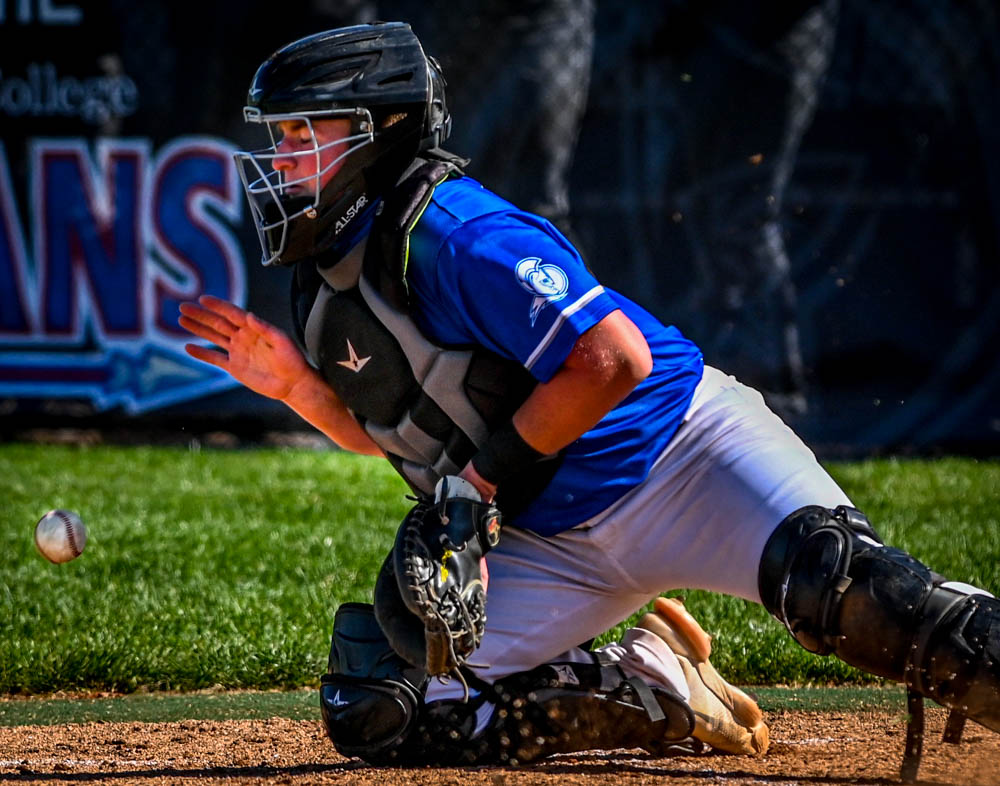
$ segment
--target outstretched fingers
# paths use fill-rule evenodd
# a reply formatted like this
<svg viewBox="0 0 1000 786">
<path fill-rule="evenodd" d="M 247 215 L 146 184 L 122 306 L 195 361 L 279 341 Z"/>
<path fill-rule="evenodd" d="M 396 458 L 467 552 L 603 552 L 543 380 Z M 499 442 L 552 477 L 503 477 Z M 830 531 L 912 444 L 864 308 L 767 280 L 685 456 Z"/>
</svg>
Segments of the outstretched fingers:
<svg viewBox="0 0 1000 786">
<path fill-rule="evenodd" d="M 198 303 L 205 309 L 223 318 L 237 328 L 244 327 L 247 325 L 247 319 L 249 312 L 230 302 L 211 295 L 203 295 L 198 298 Z"/>
<path fill-rule="evenodd" d="M 245 366 L 260 367 L 270 376 L 280 372 L 281 359 L 300 352 L 284 331 L 239 306 L 211 295 L 202 295 L 197 302 L 181 303 L 178 324 L 191 333 L 217 346 L 222 352 L 192 344 L 186 347 L 189 355 L 234 373 L 241 373 Z"/>
<path fill-rule="evenodd" d="M 242 329 L 248 329 L 254 333 L 262 333 L 266 330 L 277 330 L 234 304 L 209 295 L 202 295 L 196 303 L 192 302 L 182 303 L 179 308 L 181 316 L 177 322 L 186 330 L 223 348 L 228 348 Z"/>
<path fill-rule="evenodd" d="M 280 329 L 250 312 L 246 312 L 246 321 L 247 327 L 259 334 L 266 342 L 269 346 L 274 346 L 280 342 L 286 335 Z"/>
<path fill-rule="evenodd" d="M 203 295 L 195 302 L 181 303 L 179 307 L 181 314 L 178 320 L 179 325 L 194 335 L 208 341 L 225 350 L 229 350 L 241 327 L 247 324 L 247 312 L 235 305 L 210 295 Z M 220 351 L 193 344 L 188 344 L 184 347 L 188 354 L 195 358 L 227 370 L 229 365 L 228 351 Z"/>
<path fill-rule="evenodd" d="M 229 370 L 229 358 L 227 353 L 216 350 L 209 349 L 195 344 L 185 344 L 185 350 L 188 354 L 197 359 L 215 366 L 227 371 Z"/>
<path fill-rule="evenodd" d="M 205 320 L 203 314 L 187 313 L 183 304 L 181 308 L 182 314 L 178 321 L 179 325 L 193 334 L 211 342 L 221 347 L 229 346 L 230 339 L 229 335 L 216 329 Z"/>
</svg>

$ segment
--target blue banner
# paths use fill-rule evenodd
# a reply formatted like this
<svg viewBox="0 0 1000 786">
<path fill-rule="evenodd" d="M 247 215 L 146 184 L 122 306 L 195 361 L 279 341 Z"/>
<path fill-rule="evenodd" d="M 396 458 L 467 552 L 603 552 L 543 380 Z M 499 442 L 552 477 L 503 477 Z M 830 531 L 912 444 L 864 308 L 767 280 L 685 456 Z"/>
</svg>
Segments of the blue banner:
<svg viewBox="0 0 1000 786">
<path fill-rule="evenodd" d="M 308 0 L 287 14 L 260 0 L 217 0 L 209 10 L 188 0 L 57 2 L 0 3 L 0 437 L 17 438 L 27 428 L 51 425 L 229 431 L 252 436 L 264 430 L 305 428 L 291 412 L 234 386 L 226 375 L 187 356 L 177 305 L 206 292 L 235 302 L 289 330 L 288 270 L 263 268 L 231 153 L 261 142 L 241 121 L 246 89 L 257 65 L 279 46 L 314 31 L 377 18 L 407 20 L 445 69 L 454 127 L 449 150 L 472 159 L 467 171 L 501 195 L 550 219 L 579 246 L 594 273 L 697 341 L 709 362 L 759 388 L 778 412 L 823 455 L 954 451 L 996 455 L 1000 450 L 1000 26 L 993 0 L 793 1 L 757 4 L 728 0 L 638 0 L 626 4 L 588 0 L 455 0 L 449 3 Z"/>
</svg>

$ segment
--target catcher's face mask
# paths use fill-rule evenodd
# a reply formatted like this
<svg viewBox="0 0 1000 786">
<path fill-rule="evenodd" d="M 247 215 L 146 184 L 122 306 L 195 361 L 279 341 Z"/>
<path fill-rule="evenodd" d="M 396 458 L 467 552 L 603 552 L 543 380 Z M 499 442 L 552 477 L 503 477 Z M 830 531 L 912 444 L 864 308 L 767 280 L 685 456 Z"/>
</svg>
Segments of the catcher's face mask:
<svg viewBox="0 0 1000 786">
<path fill-rule="evenodd" d="M 327 202 L 335 201 L 342 190 L 337 181 L 355 176 L 355 167 L 344 167 L 348 157 L 375 141 L 371 114 L 364 108 L 308 111 L 297 113 L 265 115 L 256 107 L 244 107 L 244 117 L 247 122 L 267 126 L 271 146 L 255 151 L 239 151 L 234 155 L 251 210 L 263 252 L 262 262 L 266 266 L 276 263 L 288 247 L 291 235 L 297 223 L 314 221 L 323 211 Z M 340 123 L 322 122 L 331 120 L 344 121 Z M 346 171 L 347 178 L 337 177 Z"/>
</svg>

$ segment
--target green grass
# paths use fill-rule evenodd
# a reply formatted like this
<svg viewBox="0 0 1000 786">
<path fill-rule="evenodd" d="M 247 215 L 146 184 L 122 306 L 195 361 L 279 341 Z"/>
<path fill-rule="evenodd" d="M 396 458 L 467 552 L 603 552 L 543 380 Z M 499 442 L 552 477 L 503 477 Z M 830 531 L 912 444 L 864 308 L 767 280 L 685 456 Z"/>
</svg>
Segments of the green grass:
<svg viewBox="0 0 1000 786">
<path fill-rule="evenodd" d="M 29 695 L 65 691 L 182 691 L 212 689 L 291 689 L 315 685 L 325 665 L 333 612 L 341 602 L 370 599 L 375 573 L 409 504 L 404 485 L 384 462 L 337 452 L 301 450 L 189 451 L 173 448 L 85 447 L 0 444 L 0 694 Z M 1000 463 L 949 459 L 934 461 L 877 461 L 831 465 L 830 470 L 889 542 L 907 549 L 942 573 L 1000 591 Z M 683 592 L 692 611 L 717 640 L 713 661 L 733 682 L 749 685 L 863 683 L 870 679 L 833 659 L 805 654 L 762 609 L 746 602 L 699 592 Z M 63 565 L 50 565 L 36 552 L 31 536 L 35 520 L 55 506 L 77 510 L 88 525 L 90 539 L 83 557 Z M 624 624 L 603 639 L 619 636 Z"/>
<path fill-rule="evenodd" d="M 318 720 L 320 716 L 318 695 L 316 689 L 300 689 L 295 691 L 251 692 L 203 692 L 179 694 L 155 693 L 131 694 L 112 697 L 80 699 L 49 697 L 44 698 L 0 700 L 0 727 L 100 722 L 171 722 L 186 720 L 264 719 L 278 717 L 300 720 Z"/>
<path fill-rule="evenodd" d="M 54 697 L 0 700 L 0 727 L 100 722 L 173 722 L 183 720 L 263 719 L 276 717 L 317 721 L 320 715 L 317 691 L 310 688 L 280 692 L 204 692 L 180 694 L 154 693 L 83 699 Z M 751 690 L 764 712 L 770 713 L 790 710 L 852 712 L 871 710 L 905 711 L 905 696 L 901 687 L 856 687 L 820 688 L 758 687 Z"/>
<path fill-rule="evenodd" d="M 381 462 L 334 452 L 297 451 L 199 452 L 159 448 L 61 447 L 0 445 L 0 475 L 4 496 L 0 522 L 0 693 L 31 693 L 94 688 L 108 690 L 296 687 L 315 681 L 325 665 L 333 613 L 339 602 L 369 599 L 374 574 L 407 507 L 404 484 Z M 37 553 L 31 536 L 35 520 L 54 506 L 78 510 L 88 526 L 89 538 L 84 554 L 74 562 L 52 566 Z"/>
</svg>

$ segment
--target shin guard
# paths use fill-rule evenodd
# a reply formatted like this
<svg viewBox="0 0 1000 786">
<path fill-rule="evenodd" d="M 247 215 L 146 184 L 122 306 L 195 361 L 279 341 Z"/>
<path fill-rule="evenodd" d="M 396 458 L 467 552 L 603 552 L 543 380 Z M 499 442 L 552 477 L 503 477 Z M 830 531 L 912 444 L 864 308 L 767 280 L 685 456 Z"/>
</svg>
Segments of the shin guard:
<svg viewBox="0 0 1000 786">
<path fill-rule="evenodd" d="M 417 722 L 423 708 L 423 691 L 427 681 L 425 673 L 407 663 L 393 651 L 377 623 L 371 604 L 345 603 L 336 612 L 327 674 L 322 677 L 320 692 L 321 714 L 325 730 L 338 751 L 345 756 L 355 756 L 374 764 L 394 763 Z"/>
<path fill-rule="evenodd" d="M 369 604 L 347 603 L 336 612 L 328 673 L 321 678 L 320 703 L 325 730 L 339 752 L 377 765 L 464 766 L 476 764 L 520 764 L 555 754 L 594 749 L 642 747 L 659 754 L 669 753 L 674 742 L 693 745 L 694 715 L 685 701 L 674 693 L 625 676 L 617 665 L 596 663 L 554 663 L 509 676 L 491 685 L 479 680 L 470 670 L 466 673 L 471 695 L 468 701 L 424 702 L 423 695 L 429 679 L 423 669 L 415 669 L 392 650 Z"/>
<path fill-rule="evenodd" d="M 617 665 L 553 663 L 506 678 L 493 686 L 497 704 L 496 733 L 501 762 L 526 763 L 554 754 L 596 749 L 643 748 L 658 755 L 680 741 L 692 742 L 694 715 L 687 703 L 676 693 L 657 687 L 651 687 L 637 677 L 627 678 Z"/>
<path fill-rule="evenodd" d="M 695 719 L 689 706 L 675 693 L 649 686 L 637 678 L 627 678 L 616 665 L 565 663 L 550 663 L 527 672 L 516 673 L 492 685 L 469 679 L 475 695 L 469 702 L 443 701 L 427 704 L 414 731 L 399 752 L 399 761 L 447 766 L 477 764 L 517 765 L 532 762 L 557 753 L 570 753 L 594 749 L 643 748 L 660 756 L 701 747 L 692 737 Z"/>
</svg>

